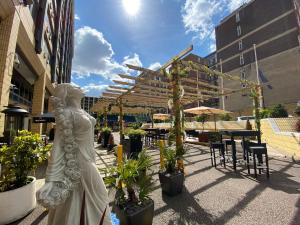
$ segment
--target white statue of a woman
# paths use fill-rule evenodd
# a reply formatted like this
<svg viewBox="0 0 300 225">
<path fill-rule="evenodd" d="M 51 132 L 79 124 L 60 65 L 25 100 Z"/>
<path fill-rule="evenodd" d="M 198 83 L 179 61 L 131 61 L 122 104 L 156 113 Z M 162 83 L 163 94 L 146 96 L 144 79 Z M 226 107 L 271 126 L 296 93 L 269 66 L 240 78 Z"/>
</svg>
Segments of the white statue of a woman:
<svg viewBox="0 0 300 225">
<path fill-rule="evenodd" d="M 109 202 L 107 191 L 95 163 L 94 136 L 94 126 L 96 122 L 94 118 L 81 109 L 81 100 L 84 96 L 82 90 L 70 84 L 60 84 L 56 87 L 53 101 L 55 110 L 56 124 L 56 133 L 46 175 L 46 184 L 37 192 L 37 199 L 40 204 L 49 209 L 48 225 L 111 225 Z"/>
</svg>

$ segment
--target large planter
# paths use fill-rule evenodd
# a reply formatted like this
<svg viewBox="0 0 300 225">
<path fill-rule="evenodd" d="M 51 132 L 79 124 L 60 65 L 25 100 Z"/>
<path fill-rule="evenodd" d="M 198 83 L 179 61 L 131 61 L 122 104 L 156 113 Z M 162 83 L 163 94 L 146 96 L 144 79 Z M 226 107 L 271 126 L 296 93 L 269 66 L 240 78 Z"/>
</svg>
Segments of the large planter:
<svg viewBox="0 0 300 225">
<path fill-rule="evenodd" d="M 120 225 L 152 225 L 153 218 L 154 214 L 154 203 L 152 199 L 151 199 L 142 204 L 143 205 L 130 204 L 126 205 L 126 209 L 121 209 L 119 206 L 115 205 L 113 207 L 113 211 L 117 216 L 117 217 L 120 221 Z"/>
<path fill-rule="evenodd" d="M 164 172 L 159 172 L 159 179 L 161 184 L 162 192 L 167 195 L 170 196 L 174 196 L 179 194 L 182 192 L 184 181 L 184 174 L 180 172 L 174 173 L 172 174 Z"/>
<path fill-rule="evenodd" d="M 135 159 L 138 158 L 138 154 L 142 151 L 143 146 L 142 137 L 137 137 L 139 138 L 135 137 L 137 138 L 130 138 L 130 157 Z"/>
<path fill-rule="evenodd" d="M 108 147 L 109 140 L 111 133 L 103 133 L 102 136 L 102 145 L 104 148 Z"/>
<path fill-rule="evenodd" d="M 209 140 L 209 135 L 207 133 L 201 132 L 203 133 L 199 133 L 198 137 L 198 141 L 201 142 L 205 142 L 206 144 Z"/>
<path fill-rule="evenodd" d="M 32 179 L 32 182 L 20 188 L 9 191 L 4 192 L 0 192 L 0 223 L 1 225 L 10 223 L 15 221 L 25 216 L 31 212 L 36 206 L 36 179 L 33 177 L 28 177 Z"/>
</svg>

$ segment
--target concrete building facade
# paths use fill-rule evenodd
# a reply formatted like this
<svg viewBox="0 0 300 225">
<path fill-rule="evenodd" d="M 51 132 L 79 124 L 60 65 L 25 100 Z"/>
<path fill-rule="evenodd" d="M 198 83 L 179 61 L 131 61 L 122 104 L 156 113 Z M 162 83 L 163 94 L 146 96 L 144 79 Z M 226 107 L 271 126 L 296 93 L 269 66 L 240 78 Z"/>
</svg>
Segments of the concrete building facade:
<svg viewBox="0 0 300 225">
<path fill-rule="evenodd" d="M 81 105 L 82 109 L 84 109 L 87 113 L 91 114 L 93 113 L 92 109 L 93 105 L 100 99 L 97 97 L 91 97 L 85 96 L 82 100 Z"/>
<path fill-rule="evenodd" d="M 74 17 L 73 0 L 34 0 L 30 1 L 0 0 L 0 111 L 10 104 L 18 105 L 25 109 L 30 113 L 25 122 L 25 128 L 41 134 L 42 128 L 42 124 L 35 124 L 31 122 L 31 116 L 37 116 L 52 109 L 49 103 L 49 98 L 53 93 L 55 85 L 58 83 L 70 82 L 73 51 Z M 5 125 L 5 115 L 0 113 L 0 135 L 2 135 L 4 129 L 8 129 Z M 9 129 L 18 129 L 13 123 Z"/>
<path fill-rule="evenodd" d="M 264 105 L 268 107 L 279 103 L 284 104 L 292 111 L 296 104 L 300 99 L 300 16 L 300 5 L 299 0 L 252 0 L 235 11 L 221 21 L 219 25 L 215 27 L 216 39 L 218 69 L 222 68 L 223 72 L 239 76 L 243 79 L 251 80 L 261 84 L 263 87 L 263 95 Z M 251 113 L 252 102 L 245 90 L 245 92 L 241 92 L 225 97 L 225 109 L 242 113 L 246 112 Z M 224 80 L 224 88 L 237 89 L 245 88 L 243 83 Z M 223 107 L 222 100 L 221 107 Z"/>
</svg>

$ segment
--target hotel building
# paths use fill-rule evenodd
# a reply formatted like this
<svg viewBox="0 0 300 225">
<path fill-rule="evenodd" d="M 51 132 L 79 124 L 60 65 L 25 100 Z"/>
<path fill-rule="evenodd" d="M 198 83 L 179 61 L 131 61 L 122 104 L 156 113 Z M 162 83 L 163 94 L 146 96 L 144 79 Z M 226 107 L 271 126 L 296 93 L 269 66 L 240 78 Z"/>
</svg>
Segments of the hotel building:
<svg viewBox="0 0 300 225">
<path fill-rule="evenodd" d="M 5 129 L 18 129 L 25 128 L 40 133 L 42 132 L 42 125 L 37 123 L 32 123 L 31 117 L 39 115 L 45 112 L 50 111 L 49 98 L 53 93 L 55 85 L 59 83 L 70 82 L 73 51 L 74 21 L 74 4 L 73 0 L 0 0 L 0 111 L 9 105 L 18 105 L 29 112 L 29 115 L 22 124 L 15 123 L 9 120 L 9 124 L 5 123 L 5 116 L 2 112 L 0 115 L 0 136 Z"/>
<path fill-rule="evenodd" d="M 239 76 L 243 79 L 251 80 L 262 85 L 263 89 L 263 103 L 267 107 L 280 103 L 285 105 L 291 113 L 300 99 L 300 6 L 300 0 L 252 0 L 239 8 L 223 19 L 215 29 L 216 37 L 216 46 L 217 64 L 219 71 L 222 67 L 223 72 Z M 241 92 L 225 97 L 225 110 L 234 111 L 241 113 L 252 113 L 252 102 L 246 92 Z M 244 84 L 233 81 L 224 80 L 224 88 L 237 89 L 244 88 Z M 221 108 L 223 107 L 222 100 L 221 103 Z"/>
</svg>

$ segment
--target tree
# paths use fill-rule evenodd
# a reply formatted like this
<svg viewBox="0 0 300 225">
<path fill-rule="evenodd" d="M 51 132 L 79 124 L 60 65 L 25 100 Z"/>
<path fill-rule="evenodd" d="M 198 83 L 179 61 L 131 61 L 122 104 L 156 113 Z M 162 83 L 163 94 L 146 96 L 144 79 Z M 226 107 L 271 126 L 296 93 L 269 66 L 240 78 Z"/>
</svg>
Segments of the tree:
<svg viewBox="0 0 300 225">
<path fill-rule="evenodd" d="M 262 119 L 271 117 L 270 116 L 270 114 L 271 110 L 267 108 L 263 109 L 261 109 L 259 113 L 260 114 L 260 118 Z"/>
<path fill-rule="evenodd" d="M 270 117 L 273 118 L 281 118 L 288 117 L 288 113 L 286 109 L 285 109 L 283 105 L 279 104 L 275 106 L 270 110 Z"/>
<path fill-rule="evenodd" d="M 227 113 L 223 115 L 220 115 L 220 120 L 225 121 L 229 121 L 233 118 Z"/>
</svg>

